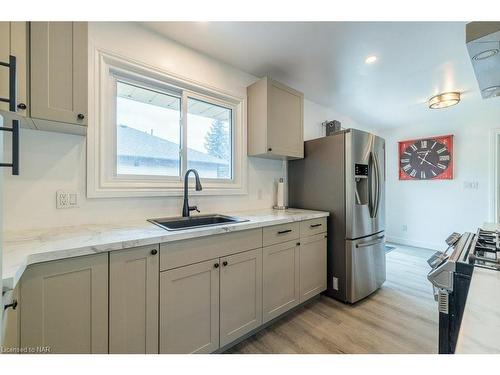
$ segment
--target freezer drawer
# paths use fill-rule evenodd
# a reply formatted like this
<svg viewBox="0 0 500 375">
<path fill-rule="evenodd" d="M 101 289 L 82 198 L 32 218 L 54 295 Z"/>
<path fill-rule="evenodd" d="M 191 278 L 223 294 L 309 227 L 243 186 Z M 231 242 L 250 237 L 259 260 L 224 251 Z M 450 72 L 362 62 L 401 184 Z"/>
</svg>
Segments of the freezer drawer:
<svg viewBox="0 0 500 375">
<path fill-rule="evenodd" d="M 357 240 L 346 240 L 346 251 L 347 281 L 346 285 L 347 289 L 347 301 L 353 303 L 369 295 L 378 289 L 386 281 L 386 267 L 384 232 Z"/>
</svg>

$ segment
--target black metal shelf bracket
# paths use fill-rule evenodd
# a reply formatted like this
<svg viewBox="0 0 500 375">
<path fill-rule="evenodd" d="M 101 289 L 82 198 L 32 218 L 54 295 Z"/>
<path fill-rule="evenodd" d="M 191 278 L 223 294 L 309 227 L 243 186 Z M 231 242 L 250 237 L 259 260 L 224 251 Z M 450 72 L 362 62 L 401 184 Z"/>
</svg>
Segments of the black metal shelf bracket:
<svg viewBox="0 0 500 375">
<path fill-rule="evenodd" d="M 0 127 L 0 131 L 12 132 L 12 163 L 0 163 L 0 167 L 12 167 L 12 175 L 19 175 L 19 120 L 12 120 L 12 128 Z"/>
<path fill-rule="evenodd" d="M 16 57 L 11 55 L 9 57 L 9 62 L 0 62 L 0 66 L 9 68 L 9 98 L 0 98 L 0 102 L 4 102 L 9 103 L 9 112 L 16 112 L 17 108 L 16 100 L 17 94 L 16 71 L 17 68 Z"/>
</svg>

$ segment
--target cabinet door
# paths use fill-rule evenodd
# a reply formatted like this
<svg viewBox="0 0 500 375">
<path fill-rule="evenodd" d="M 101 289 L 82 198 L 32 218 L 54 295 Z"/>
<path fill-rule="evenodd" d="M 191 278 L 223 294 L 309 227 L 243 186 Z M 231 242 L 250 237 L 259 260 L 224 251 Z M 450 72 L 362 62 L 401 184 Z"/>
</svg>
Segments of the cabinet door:
<svg viewBox="0 0 500 375">
<path fill-rule="evenodd" d="M 326 234 L 321 234 L 304 238 L 301 238 L 300 253 L 300 301 L 301 303 L 313 297 L 326 289 L 327 273 L 327 249 Z"/>
<path fill-rule="evenodd" d="M 87 37 L 87 22 L 31 22 L 31 62 L 30 66 L 31 74 L 31 114 L 32 118 L 82 125 L 87 125 L 87 82 L 88 78 L 87 65 L 88 52 Z"/>
<path fill-rule="evenodd" d="M 218 349 L 219 345 L 219 259 L 212 260 L 174 269 L 160 273 L 160 353 L 209 353 Z"/>
<path fill-rule="evenodd" d="M 268 95 L 268 146 L 274 154 L 303 158 L 303 94 L 292 89 L 273 80 L 269 80 Z"/>
<path fill-rule="evenodd" d="M 26 116 L 28 103 L 27 83 L 28 75 L 27 71 L 28 65 L 28 22 L 0 22 L 0 61 L 5 62 L 9 62 L 9 55 L 16 56 L 16 74 L 17 94 L 16 99 L 18 106 L 16 110 L 18 115 Z M 9 98 L 9 69 L 5 67 L 0 67 L 0 97 Z M 9 107 L 8 103 L 0 102 L 0 110 L 8 111 Z M 22 104 L 27 105 L 24 110 Z"/>
<path fill-rule="evenodd" d="M 99 254 L 37 264 L 29 267 L 21 279 L 20 300 L 21 338 L 20 343 L 22 348 L 42 348 L 47 347 L 51 353 L 108 353 L 108 253 Z"/>
<path fill-rule="evenodd" d="M 158 246 L 150 246 L 118 251 L 110 253 L 109 277 L 110 281 L 109 308 L 109 353 L 158 353 L 158 311 L 159 289 L 159 261 Z"/>
<path fill-rule="evenodd" d="M 285 243 L 263 248 L 263 323 L 269 321 L 287 311 L 298 304 L 300 296 L 299 287 L 299 247 L 296 241 Z"/>
<path fill-rule="evenodd" d="M 262 321 L 262 248 L 253 250 L 221 258 L 220 293 L 220 346 L 222 347 L 254 329 L 258 327 Z"/>
<path fill-rule="evenodd" d="M 19 347 L 19 306 L 15 307 L 17 308 L 11 307 L 7 309 L 3 312 L 2 328 L 3 344 L 0 343 L 3 347 L 6 354 L 10 352 L 15 353 L 15 351 L 11 351 Z M 3 296 L 3 304 L 10 304 L 15 301 L 19 301 L 18 288 L 13 291 L 7 291 Z"/>
</svg>

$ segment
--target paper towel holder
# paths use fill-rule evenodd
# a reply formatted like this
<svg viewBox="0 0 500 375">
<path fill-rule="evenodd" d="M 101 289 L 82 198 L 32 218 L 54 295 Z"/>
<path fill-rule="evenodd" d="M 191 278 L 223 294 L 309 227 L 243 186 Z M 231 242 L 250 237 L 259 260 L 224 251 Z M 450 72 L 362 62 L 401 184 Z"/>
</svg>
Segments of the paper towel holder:
<svg viewBox="0 0 500 375">
<path fill-rule="evenodd" d="M 278 191 L 277 194 L 277 204 L 273 206 L 273 209 L 278 210 L 285 210 L 289 207 L 285 205 L 285 200 L 283 195 L 282 200 L 283 205 L 280 205 L 279 193 Z M 278 182 L 278 190 L 279 192 L 279 185 L 282 184 L 284 190 L 284 179 L 285 178 L 281 177 Z M 282 196 L 284 192 L 285 191 L 282 191 Z"/>
</svg>

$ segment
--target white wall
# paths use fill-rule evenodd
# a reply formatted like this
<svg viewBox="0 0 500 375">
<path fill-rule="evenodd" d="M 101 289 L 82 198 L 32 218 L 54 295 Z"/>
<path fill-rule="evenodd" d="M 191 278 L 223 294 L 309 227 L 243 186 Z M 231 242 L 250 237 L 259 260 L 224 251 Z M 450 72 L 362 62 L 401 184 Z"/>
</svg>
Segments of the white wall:
<svg viewBox="0 0 500 375">
<path fill-rule="evenodd" d="M 453 232 L 476 231 L 478 226 L 492 219 L 492 160 L 491 133 L 493 128 L 500 128 L 500 101 L 492 98 L 481 103 L 481 111 L 467 111 L 468 100 L 466 96 L 462 102 L 457 106 L 435 112 L 433 116 L 439 116 L 441 121 L 424 123 L 408 124 L 397 128 L 381 131 L 379 134 L 386 139 L 387 163 L 386 207 L 387 237 L 389 241 L 426 248 L 443 249 L 446 237 Z M 398 181 L 398 141 L 423 137 L 454 134 L 454 180 Z M 466 182 L 478 182 L 478 189 L 465 188 Z M 407 225 L 407 231 L 403 231 L 403 225 Z M 477 97 L 469 100 L 483 100 Z"/>
<path fill-rule="evenodd" d="M 23 129 L 21 133 L 21 176 L 12 176 L 6 171 L 4 200 L 5 230 L 18 230 L 95 223 L 107 223 L 181 214 L 182 197 L 151 198 L 86 199 L 86 150 L 85 137 Z M 179 75 L 236 95 L 245 96 L 247 86 L 258 78 L 224 64 L 133 24 L 121 23 L 90 23 L 89 36 L 92 43 L 115 53 L 137 59 Z M 221 212 L 271 207 L 274 203 L 274 182 L 282 175 L 282 161 L 248 158 L 248 194 L 237 196 L 200 197 L 192 198 L 192 203 L 197 204 L 204 213 Z M 307 139 L 321 135 L 321 122 L 332 119 L 333 114 L 330 110 L 305 100 L 305 133 Z M 55 196 L 58 189 L 78 191 L 80 207 L 72 209 L 55 209 Z M 5 142 L 7 156 L 10 152 L 9 143 Z"/>
<path fill-rule="evenodd" d="M 371 132 L 377 133 L 376 130 L 368 126 L 363 125 L 356 122 L 351 118 L 331 108 L 327 108 L 306 99 L 304 100 L 304 139 L 309 140 L 325 136 L 325 128 L 321 125 L 325 121 L 337 120 L 341 122 L 342 128 L 355 128 Z"/>
</svg>

